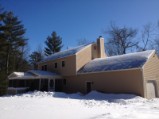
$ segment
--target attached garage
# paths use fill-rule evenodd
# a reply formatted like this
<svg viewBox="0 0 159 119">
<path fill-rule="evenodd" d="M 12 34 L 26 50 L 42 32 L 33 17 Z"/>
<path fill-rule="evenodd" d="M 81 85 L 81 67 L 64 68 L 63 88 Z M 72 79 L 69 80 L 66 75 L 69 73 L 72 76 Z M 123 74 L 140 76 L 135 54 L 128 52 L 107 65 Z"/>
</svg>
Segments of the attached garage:
<svg viewBox="0 0 159 119">
<path fill-rule="evenodd" d="M 158 96 L 157 94 L 158 94 L 156 82 L 155 80 L 149 80 L 148 82 L 147 80 L 146 87 L 147 92 L 146 90 L 147 98 L 154 98 Z"/>
</svg>

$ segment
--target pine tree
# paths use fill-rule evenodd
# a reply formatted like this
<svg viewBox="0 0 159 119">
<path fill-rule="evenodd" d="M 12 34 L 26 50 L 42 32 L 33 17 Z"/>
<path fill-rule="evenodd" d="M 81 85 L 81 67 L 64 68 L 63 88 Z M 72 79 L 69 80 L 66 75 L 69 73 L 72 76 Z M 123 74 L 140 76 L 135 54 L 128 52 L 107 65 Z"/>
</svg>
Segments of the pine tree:
<svg viewBox="0 0 159 119">
<path fill-rule="evenodd" d="M 55 53 L 60 51 L 63 46 L 62 43 L 62 38 L 59 36 L 57 36 L 56 32 L 52 32 L 51 36 L 48 36 L 46 41 L 45 42 L 46 46 L 44 51 L 46 56 L 48 56 Z"/>
<path fill-rule="evenodd" d="M 22 22 L 18 20 L 18 17 L 15 17 L 13 13 L 12 12 L 8 12 L 3 20 L 4 25 L 8 28 L 5 30 L 4 31 L 4 36 L 6 40 L 8 45 L 6 51 L 7 55 L 6 53 L 6 73 L 8 74 L 10 69 L 11 72 L 16 70 L 16 56 L 17 56 L 21 53 L 19 49 L 22 47 L 24 47 L 27 43 L 27 39 L 24 38 L 25 31 L 24 26 L 20 23 Z M 12 65 L 9 64 L 12 63 Z M 21 56 L 22 58 L 22 55 Z"/>
<path fill-rule="evenodd" d="M 4 66 L 5 59 L 4 58 L 6 54 L 5 50 L 6 50 L 7 43 L 4 36 L 4 33 L 3 33 L 6 28 L 3 23 L 3 20 L 5 16 L 5 11 L 4 13 L 2 8 L 0 8 L 0 96 L 6 93 L 7 85 L 6 76 L 7 78 L 7 76 L 4 71 L 5 69 L 5 64 Z"/>
</svg>

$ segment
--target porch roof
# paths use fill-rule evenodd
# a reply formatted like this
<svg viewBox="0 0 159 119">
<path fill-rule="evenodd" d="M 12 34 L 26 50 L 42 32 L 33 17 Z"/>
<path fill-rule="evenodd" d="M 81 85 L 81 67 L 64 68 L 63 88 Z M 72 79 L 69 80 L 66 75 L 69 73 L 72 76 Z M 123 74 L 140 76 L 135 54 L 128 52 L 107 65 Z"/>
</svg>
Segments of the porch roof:
<svg viewBox="0 0 159 119">
<path fill-rule="evenodd" d="M 14 79 L 35 79 L 48 78 L 52 78 L 53 79 L 54 78 L 59 79 L 57 78 L 62 78 L 59 74 L 52 72 L 45 71 L 39 70 L 30 70 L 26 72 L 15 72 L 11 73 L 8 77 L 9 80 Z"/>
</svg>

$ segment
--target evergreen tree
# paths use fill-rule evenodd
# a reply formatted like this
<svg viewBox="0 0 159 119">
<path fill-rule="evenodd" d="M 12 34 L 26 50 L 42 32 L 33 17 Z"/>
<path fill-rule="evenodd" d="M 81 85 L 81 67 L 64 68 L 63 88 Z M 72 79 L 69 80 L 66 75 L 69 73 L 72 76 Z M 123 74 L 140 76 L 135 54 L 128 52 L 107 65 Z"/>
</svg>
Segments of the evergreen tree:
<svg viewBox="0 0 159 119">
<path fill-rule="evenodd" d="M 56 32 L 52 32 L 51 36 L 48 36 L 46 41 L 45 42 L 46 46 L 44 51 L 46 56 L 48 56 L 55 53 L 60 51 L 63 46 L 62 43 L 62 38 L 59 36 L 57 36 Z"/>
<path fill-rule="evenodd" d="M 2 11 L 4 10 L 0 8 L 0 95 L 2 95 L 6 93 L 7 85 L 6 76 L 7 78 L 7 76 L 4 71 L 5 69 L 5 64 L 4 66 L 5 59 L 4 59 L 6 52 L 5 52 L 7 44 L 7 43 L 4 37 L 4 33 L 3 33 L 6 28 L 3 23 L 3 20 L 5 16 L 5 12 Z"/>
<path fill-rule="evenodd" d="M 19 58 L 19 54 L 21 54 L 20 49 L 20 48 L 25 46 L 27 43 L 27 39 L 24 38 L 25 31 L 24 26 L 20 23 L 22 22 L 18 20 L 18 17 L 15 17 L 13 13 L 12 12 L 8 12 L 3 20 L 4 25 L 8 28 L 5 30 L 4 31 L 4 36 L 6 40 L 8 45 L 6 51 L 7 55 L 6 53 L 6 73 L 8 74 L 10 69 L 11 72 L 16 70 L 16 59 L 17 55 Z M 22 60 L 22 55 L 20 55 L 21 57 Z M 9 64 L 12 63 L 12 65 Z"/>
</svg>

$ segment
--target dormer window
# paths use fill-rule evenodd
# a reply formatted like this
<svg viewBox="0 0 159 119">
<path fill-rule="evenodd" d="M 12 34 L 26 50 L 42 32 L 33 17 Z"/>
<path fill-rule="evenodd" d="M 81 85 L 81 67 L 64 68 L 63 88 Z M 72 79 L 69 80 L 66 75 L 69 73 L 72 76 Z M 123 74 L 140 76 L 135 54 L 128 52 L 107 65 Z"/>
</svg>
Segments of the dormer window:
<svg viewBox="0 0 159 119">
<path fill-rule="evenodd" d="M 65 67 L 65 61 L 62 61 L 62 67 Z"/>
<path fill-rule="evenodd" d="M 57 68 L 57 63 L 56 64 L 55 62 L 54 67 Z"/>
</svg>

